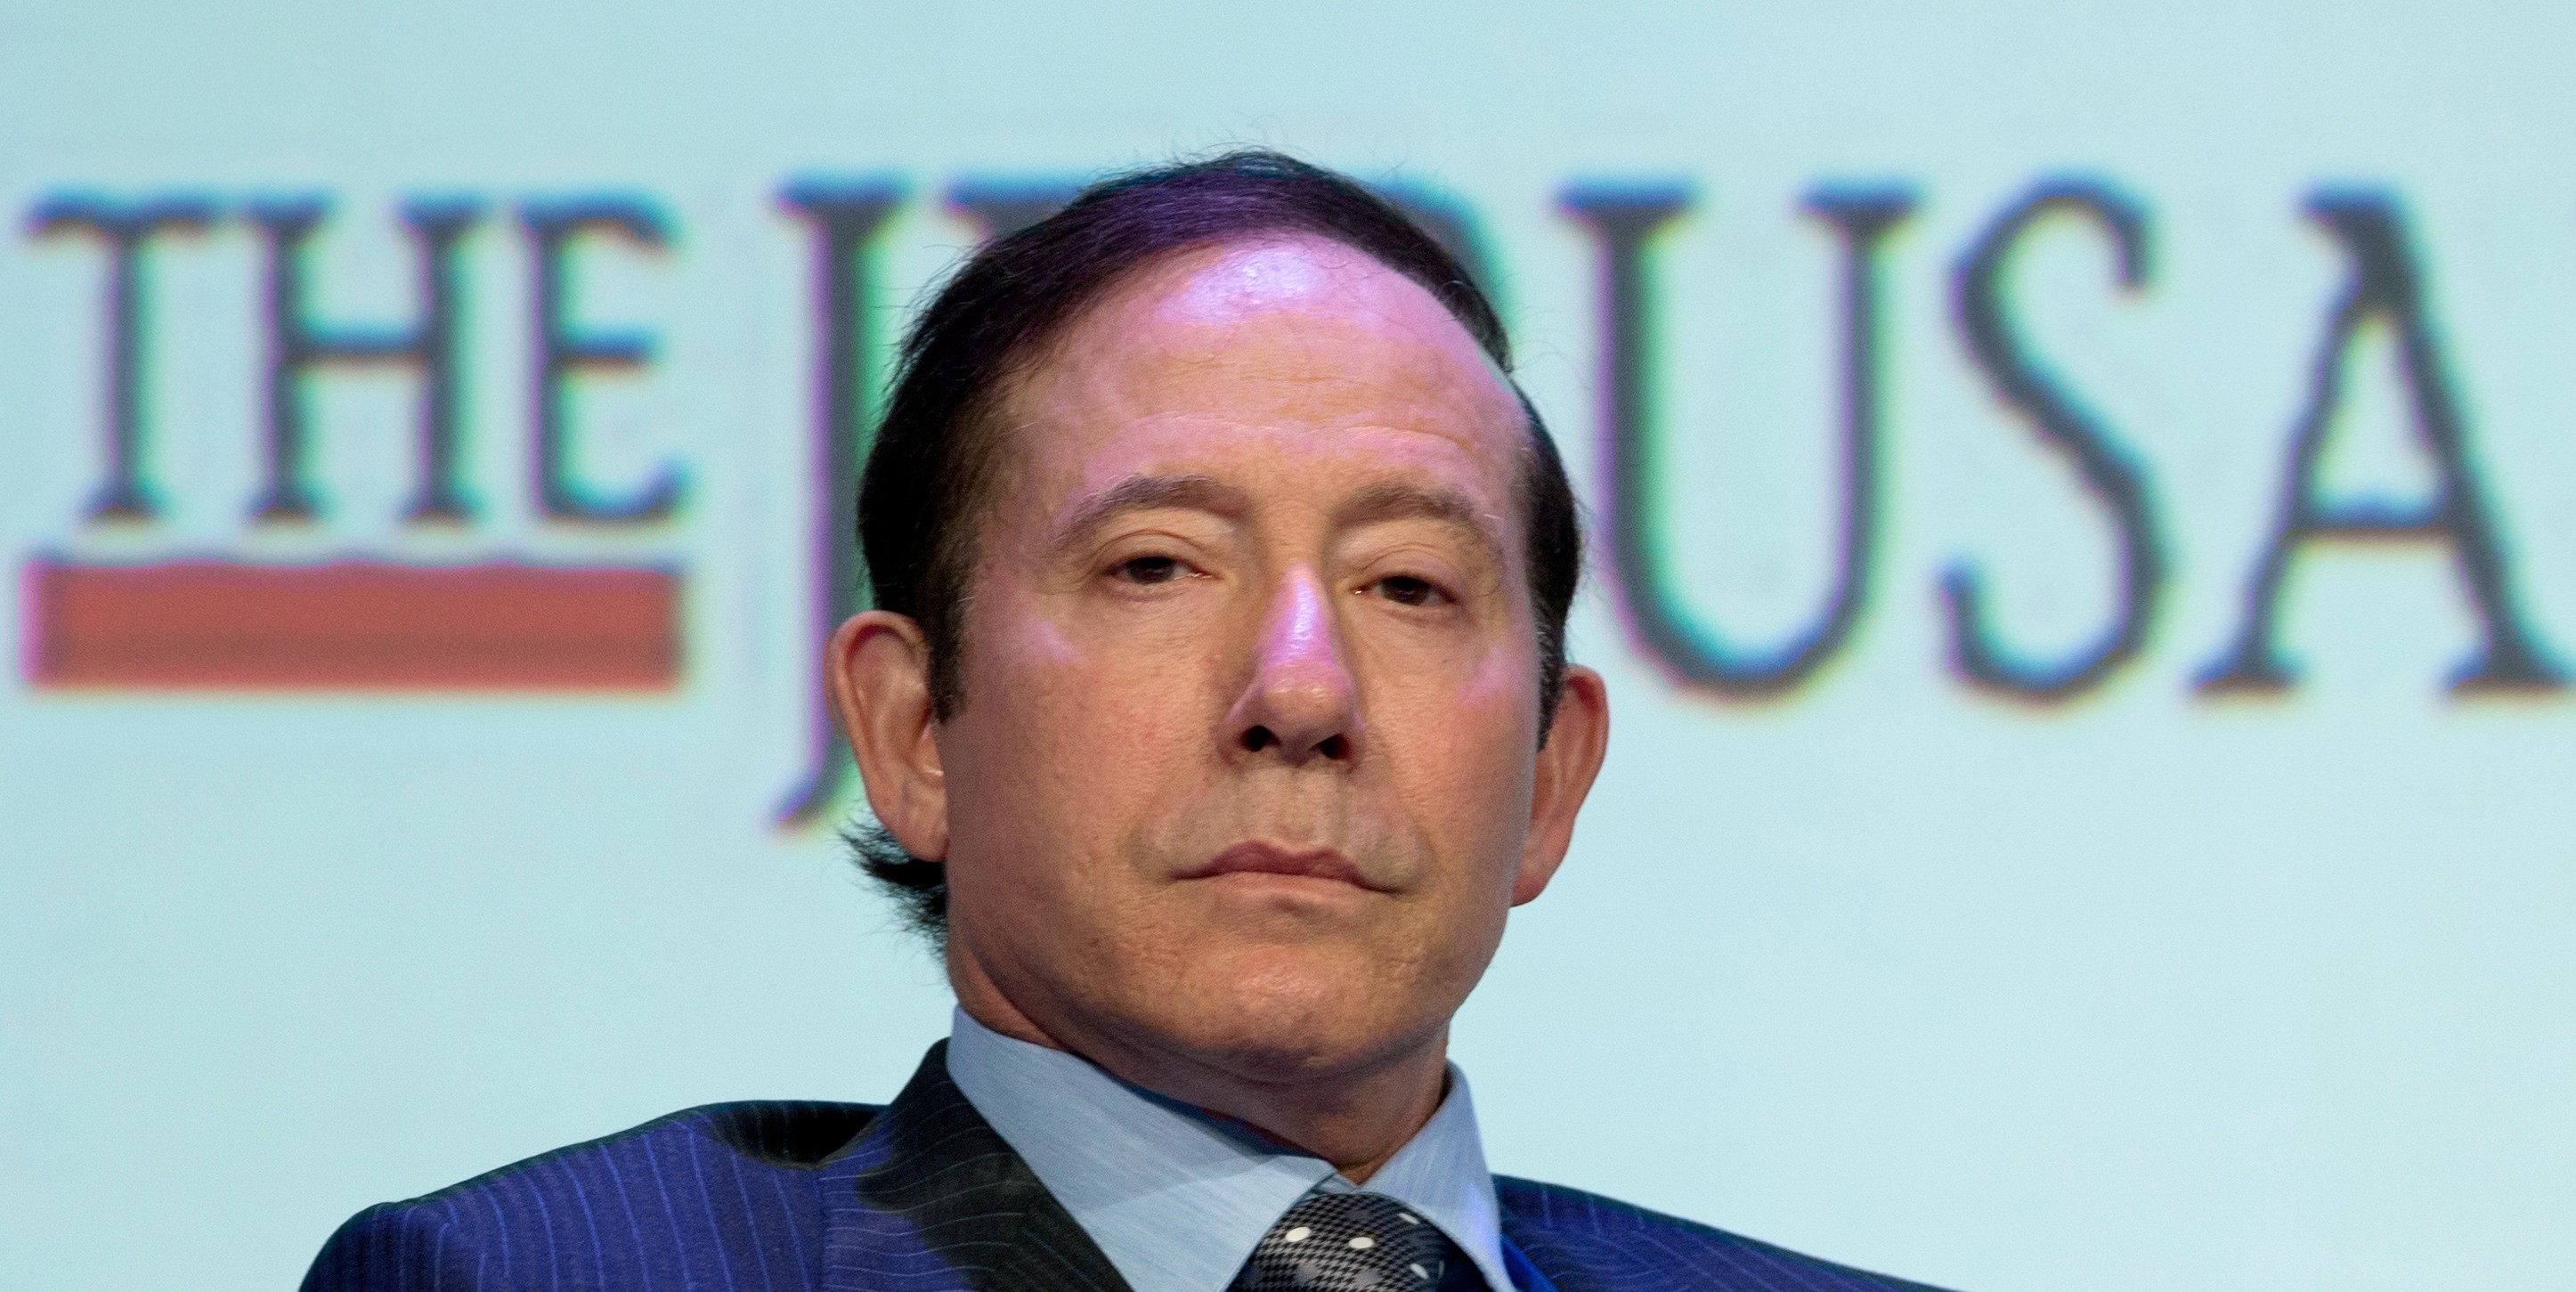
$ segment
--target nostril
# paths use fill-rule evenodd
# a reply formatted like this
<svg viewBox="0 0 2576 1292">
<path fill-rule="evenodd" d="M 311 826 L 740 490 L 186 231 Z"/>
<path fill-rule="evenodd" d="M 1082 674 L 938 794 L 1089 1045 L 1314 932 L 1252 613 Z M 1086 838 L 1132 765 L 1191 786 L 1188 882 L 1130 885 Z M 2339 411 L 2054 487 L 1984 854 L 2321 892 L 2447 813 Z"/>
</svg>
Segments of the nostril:
<svg viewBox="0 0 2576 1292">
<path fill-rule="evenodd" d="M 1349 747 L 1346 738 L 1339 734 L 1328 738 L 1317 746 L 1317 753 L 1324 758 L 1333 761 L 1341 761 L 1345 759 Z"/>
<path fill-rule="evenodd" d="M 1247 752 L 1258 752 L 1279 742 L 1277 736 L 1265 726 L 1256 725 L 1248 729 L 1242 736 L 1242 743 Z"/>
</svg>

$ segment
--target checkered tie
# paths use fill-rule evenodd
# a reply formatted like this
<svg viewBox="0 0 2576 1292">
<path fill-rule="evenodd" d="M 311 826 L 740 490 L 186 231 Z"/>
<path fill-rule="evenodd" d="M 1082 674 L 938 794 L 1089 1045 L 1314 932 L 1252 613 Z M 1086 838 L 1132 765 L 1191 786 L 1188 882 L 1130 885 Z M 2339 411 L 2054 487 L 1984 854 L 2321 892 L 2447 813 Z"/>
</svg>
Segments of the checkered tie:
<svg viewBox="0 0 2576 1292">
<path fill-rule="evenodd" d="M 1437 1227 L 1387 1196 L 1365 1192 L 1312 1193 L 1286 1211 L 1261 1239 L 1229 1292 L 1431 1292 L 1441 1286 L 1446 1267 L 1465 1258 Z"/>
</svg>

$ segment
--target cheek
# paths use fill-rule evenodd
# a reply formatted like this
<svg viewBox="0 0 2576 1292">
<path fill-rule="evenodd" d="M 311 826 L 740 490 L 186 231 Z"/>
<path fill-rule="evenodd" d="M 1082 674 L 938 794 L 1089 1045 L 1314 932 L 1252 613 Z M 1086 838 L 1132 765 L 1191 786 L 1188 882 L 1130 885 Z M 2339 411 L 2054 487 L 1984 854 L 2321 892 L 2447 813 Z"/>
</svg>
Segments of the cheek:
<svg viewBox="0 0 2576 1292">
<path fill-rule="evenodd" d="M 1493 651 L 1463 670 L 1445 686 L 1406 691 L 1375 720 L 1405 795 L 1430 839 L 1447 842 L 1441 848 L 1448 868 L 1480 885 L 1516 868 L 1530 810 L 1536 740 L 1534 687 L 1527 660 L 1509 651 Z"/>
<path fill-rule="evenodd" d="M 1503 634 L 1494 632 L 1469 645 L 1429 651 L 1385 650 L 1371 661 L 1376 682 L 1371 724 L 1453 747 L 1461 760 L 1477 761 L 1479 747 L 1498 746 L 1504 758 L 1536 748 L 1536 667 L 1533 652 L 1494 640 Z"/>
<path fill-rule="evenodd" d="M 951 803 L 976 804 L 978 820 L 952 821 L 956 845 L 979 854 L 1048 855 L 1056 866 L 1097 854 L 1132 830 L 1148 804 L 1175 782 L 1190 729 L 1190 687 L 1181 670 L 1138 652 L 1109 649 L 1019 607 L 998 607 L 991 620 L 1011 625 L 1005 633 L 970 636 L 964 703 L 941 736 Z"/>
</svg>

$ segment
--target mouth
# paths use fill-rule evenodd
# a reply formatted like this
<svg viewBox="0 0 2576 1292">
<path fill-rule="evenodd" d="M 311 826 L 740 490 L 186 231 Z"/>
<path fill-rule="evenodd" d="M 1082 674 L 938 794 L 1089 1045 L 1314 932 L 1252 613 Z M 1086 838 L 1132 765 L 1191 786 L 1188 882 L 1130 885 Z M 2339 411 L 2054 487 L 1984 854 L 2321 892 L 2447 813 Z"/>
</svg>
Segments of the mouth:
<svg viewBox="0 0 2576 1292">
<path fill-rule="evenodd" d="M 1261 842 L 1247 842 L 1231 846 L 1206 863 L 1181 874 L 1180 879 L 1206 879 L 1235 875 L 1284 877 L 1334 883 L 1374 892 L 1386 890 L 1370 881 L 1344 854 L 1331 848 L 1289 848 Z"/>
</svg>

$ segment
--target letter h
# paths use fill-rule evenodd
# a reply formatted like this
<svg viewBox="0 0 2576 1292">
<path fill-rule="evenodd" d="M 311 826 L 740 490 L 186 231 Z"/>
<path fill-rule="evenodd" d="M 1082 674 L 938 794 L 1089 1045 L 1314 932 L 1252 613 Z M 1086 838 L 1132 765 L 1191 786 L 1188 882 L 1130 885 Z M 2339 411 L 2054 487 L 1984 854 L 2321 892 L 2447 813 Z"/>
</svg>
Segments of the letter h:
<svg viewBox="0 0 2576 1292">
<path fill-rule="evenodd" d="M 409 202 L 400 213 L 415 246 L 419 315 L 410 327 L 322 325 L 307 318 L 306 245 L 327 211 L 325 202 L 310 199 L 252 204 L 246 214 L 264 242 L 267 262 L 263 309 L 268 349 L 264 394 L 266 481 L 253 513 L 258 520 L 310 521 L 319 507 L 307 473 L 310 436 L 302 381 L 311 370 L 327 364 L 403 364 L 417 368 L 420 379 L 416 419 L 417 491 L 404 514 L 412 521 L 463 521 L 470 513 L 458 481 L 457 388 L 458 244 L 481 215 L 474 205 L 461 201 Z"/>
</svg>

